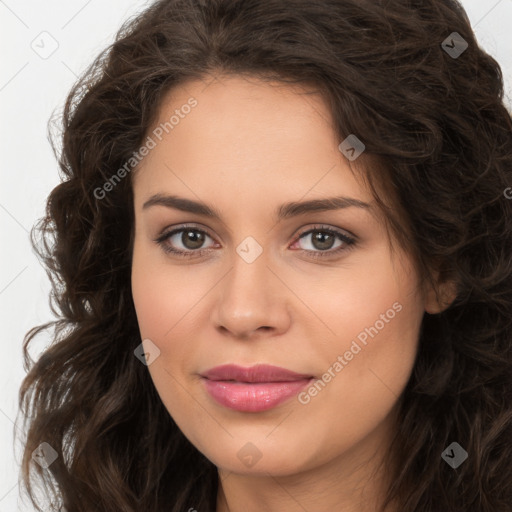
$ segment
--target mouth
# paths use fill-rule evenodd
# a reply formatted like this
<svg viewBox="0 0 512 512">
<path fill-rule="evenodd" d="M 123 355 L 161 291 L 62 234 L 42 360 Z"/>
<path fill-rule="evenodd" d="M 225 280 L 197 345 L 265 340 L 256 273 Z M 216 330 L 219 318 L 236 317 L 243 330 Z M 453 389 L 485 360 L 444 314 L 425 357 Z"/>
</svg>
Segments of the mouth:
<svg viewBox="0 0 512 512">
<path fill-rule="evenodd" d="M 296 373 L 286 369 L 274 366 L 261 364 L 248 368 L 232 365 L 226 365 L 215 367 L 201 374 L 205 388 L 209 395 L 219 404 L 230 409 L 245 412 L 259 412 L 271 409 L 282 403 L 298 393 L 315 379 L 312 375 Z"/>
</svg>

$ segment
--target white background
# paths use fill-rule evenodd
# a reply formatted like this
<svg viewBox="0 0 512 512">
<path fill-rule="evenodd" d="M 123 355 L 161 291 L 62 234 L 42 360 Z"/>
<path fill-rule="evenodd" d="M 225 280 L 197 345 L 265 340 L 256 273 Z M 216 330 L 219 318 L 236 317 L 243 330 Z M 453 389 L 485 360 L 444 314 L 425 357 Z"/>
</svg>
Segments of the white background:
<svg viewBox="0 0 512 512">
<path fill-rule="evenodd" d="M 21 354 L 22 338 L 31 327 L 54 319 L 48 306 L 49 282 L 29 243 L 29 231 L 36 221 L 44 215 L 45 202 L 49 193 L 59 182 L 58 167 L 47 139 L 47 123 L 54 111 L 59 112 L 71 86 L 97 54 L 113 41 L 115 33 L 124 20 L 144 9 L 151 2 L 136 0 L 48 0 L 44 2 L 16 0 L 0 0 L 0 40 L 1 48 L 0 85 L 1 153 L 0 226 L 2 237 L 0 256 L 0 318 L 4 356 L 0 361 L 0 512 L 32 510 L 20 501 L 18 482 L 18 465 L 21 449 L 14 447 L 13 436 L 18 408 L 17 403 L 19 386 L 24 375 Z M 506 84 L 507 104 L 512 111 L 512 37 L 512 0 L 462 0 L 480 45 L 501 64 Z M 45 38 L 45 48 L 58 44 L 58 48 L 50 57 L 43 59 L 31 47 L 40 43 L 41 37 Z M 31 353 L 34 358 L 48 341 L 43 333 L 36 338 Z M 40 33 L 47 31 L 56 42 Z"/>
</svg>

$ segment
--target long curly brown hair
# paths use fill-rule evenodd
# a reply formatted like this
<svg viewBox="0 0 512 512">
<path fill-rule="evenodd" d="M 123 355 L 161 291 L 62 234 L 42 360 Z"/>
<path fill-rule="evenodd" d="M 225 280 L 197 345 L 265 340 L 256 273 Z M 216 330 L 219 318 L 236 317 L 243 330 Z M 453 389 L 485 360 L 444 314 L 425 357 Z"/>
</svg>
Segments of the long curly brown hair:
<svg viewBox="0 0 512 512">
<path fill-rule="evenodd" d="M 218 482 L 217 468 L 185 438 L 160 400 L 147 369 L 133 354 L 141 342 L 130 286 L 134 217 L 131 173 L 105 193 L 98 192 L 142 145 L 167 92 L 179 84 L 215 73 L 246 74 L 289 82 L 315 84 L 328 101 L 340 140 L 354 132 L 383 166 L 366 169 L 366 179 L 399 243 L 414 254 L 422 277 L 433 281 L 434 272 L 456 283 L 456 300 L 440 314 L 425 313 L 421 327 L 419 349 L 410 380 L 401 396 L 398 428 L 389 452 L 389 467 L 396 470 L 384 504 L 396 501 L 407 512 L 510 512 L 512 508 L 512 199 L 512 118 L 503 101 L 503 78 L 499 64 L 479 47 L 466 14 L 457 0 L 159 0 L 122 26 L 114 43 L 99 56 L 71 90 L 63 112 L 62 149 L 55 149 L 63 179 L 49 194 L 45 216 L 34 227 L 30 238 L 52 281 L 50 306 L 59 319 L 31 329 L 24 338 L 23 350 L 26 373 L 19 396 L 25 434 L 21 478 L 36 510 L 58 510 L 62 505 L 70 512 L 151 512 L 215 511 Z M 52 342 L 34 363 L 27 350 L 32 338 L 53 326 Z M 440 456 L 454 440 L 468 452 L 468 458 L 454 470 Z M 35 449 L 58 456 L 47 468 L 32 461 Z M 41 509 L 35 496 L 34 479 L 43 485 L 50 504 Z M 386 208 L 381 198 L 384 188 L 394 195 L 396 208 Z M 455 46 L 456 31 L 468 45 L 461 54 L 452 54 Z"/>
</svg>

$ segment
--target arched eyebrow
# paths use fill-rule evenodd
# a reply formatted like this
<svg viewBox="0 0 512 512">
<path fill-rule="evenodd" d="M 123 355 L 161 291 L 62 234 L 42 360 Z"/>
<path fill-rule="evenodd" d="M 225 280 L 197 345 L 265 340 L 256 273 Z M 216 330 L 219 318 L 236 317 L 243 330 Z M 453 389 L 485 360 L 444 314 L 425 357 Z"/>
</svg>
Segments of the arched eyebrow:
<svg viewBox="0 0 512 512">
<path fill-rule="evenodd" d="M 373 209 L 370 204 L 355 198 L 343 196 L 334 197 L 297 202 L 288 202 L 278 207 L 274 213 L 274 217 L 276 221 L 280 221 L 307 213 L 338 210 L 351 207 L 356 207 L 368 210 Z M 219 211 L 210 205 L 205 203 L 173 195 L 155 194 L 145 201 L 142 208 L 144 210 L 157 205 L 199 215 L 217 220 L 222 221 L 222 216 Z"/>
</svg>

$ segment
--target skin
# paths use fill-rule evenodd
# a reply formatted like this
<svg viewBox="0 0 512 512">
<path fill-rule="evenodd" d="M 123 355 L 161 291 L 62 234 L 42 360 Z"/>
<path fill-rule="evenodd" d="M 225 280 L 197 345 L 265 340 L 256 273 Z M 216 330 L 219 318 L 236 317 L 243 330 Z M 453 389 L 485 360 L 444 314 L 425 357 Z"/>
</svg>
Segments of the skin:
<svg viewBox="0 0 512 512">
<path fill-rule="evenodd" d="M 148 369 L 163 403 L 187 438 L 218 467 L 220 478 L 217 512 L 342 510 L 346 512 L 377 510 L 389 478 L 389 469 L 378 465 L 396 427 L 397 401 L 410 376 L 415 359 L 420 325 L 424 312 L 439 312 L 432 290 L 419 287 L 419 277 L 408 255 L 398 248 L 393 257 L 381 216 L 359 207 L 309 213 L 276 222 L 272 213 L 282 203 L 344 195 L 373 204 L 372 196 L 351 173 L 349 163 L 338 147 L 329 109 L 321 96 L 286 84 L 264 82 L 254 77 L 223 76 L 221 80 L 191 81 L 172 90 L 164 100 L 153 129 L 194 96 L 198 103 L 146 156 L 133 176 L 135 227 L 132 270 L 132 291 L 142 340 L 149 339 L 160 352 Z M 231 363 L 247 366 L 263 362 L 321 378 L 364 329 L 374 325 L 397 301 L 402 308 L 306 405 L 293 398 L 268 411 L 256 413 L 239 412 L 222 407 L 208 395 L 198 374 L 214 366 Z M 355 245 L 325 259 L 313 259 L 310 254 L 323 252 L 311 235 L 299 237 L 318 224 L 358 237 Z M 205 254 L 184 259 L 166 253 L 154 240 L 162 233 L 187 222 L 207 231 L 203 245 L 184 244 L 181 233 L 165 242 L 177 249 L 191 252 L 206 248 Z M 156 193 L 174 195 L 208 203 L 222 214 L 221 221 L 159 205 L 142 210 L 143 203 Z M 264 251 L 249 264 L 235 250 L 250 235 Z M 236 453 L 250 441 L 261 458 L 250 468 Z M 331 252 L 343 243 L 336 237 Z"/>
</svg>

